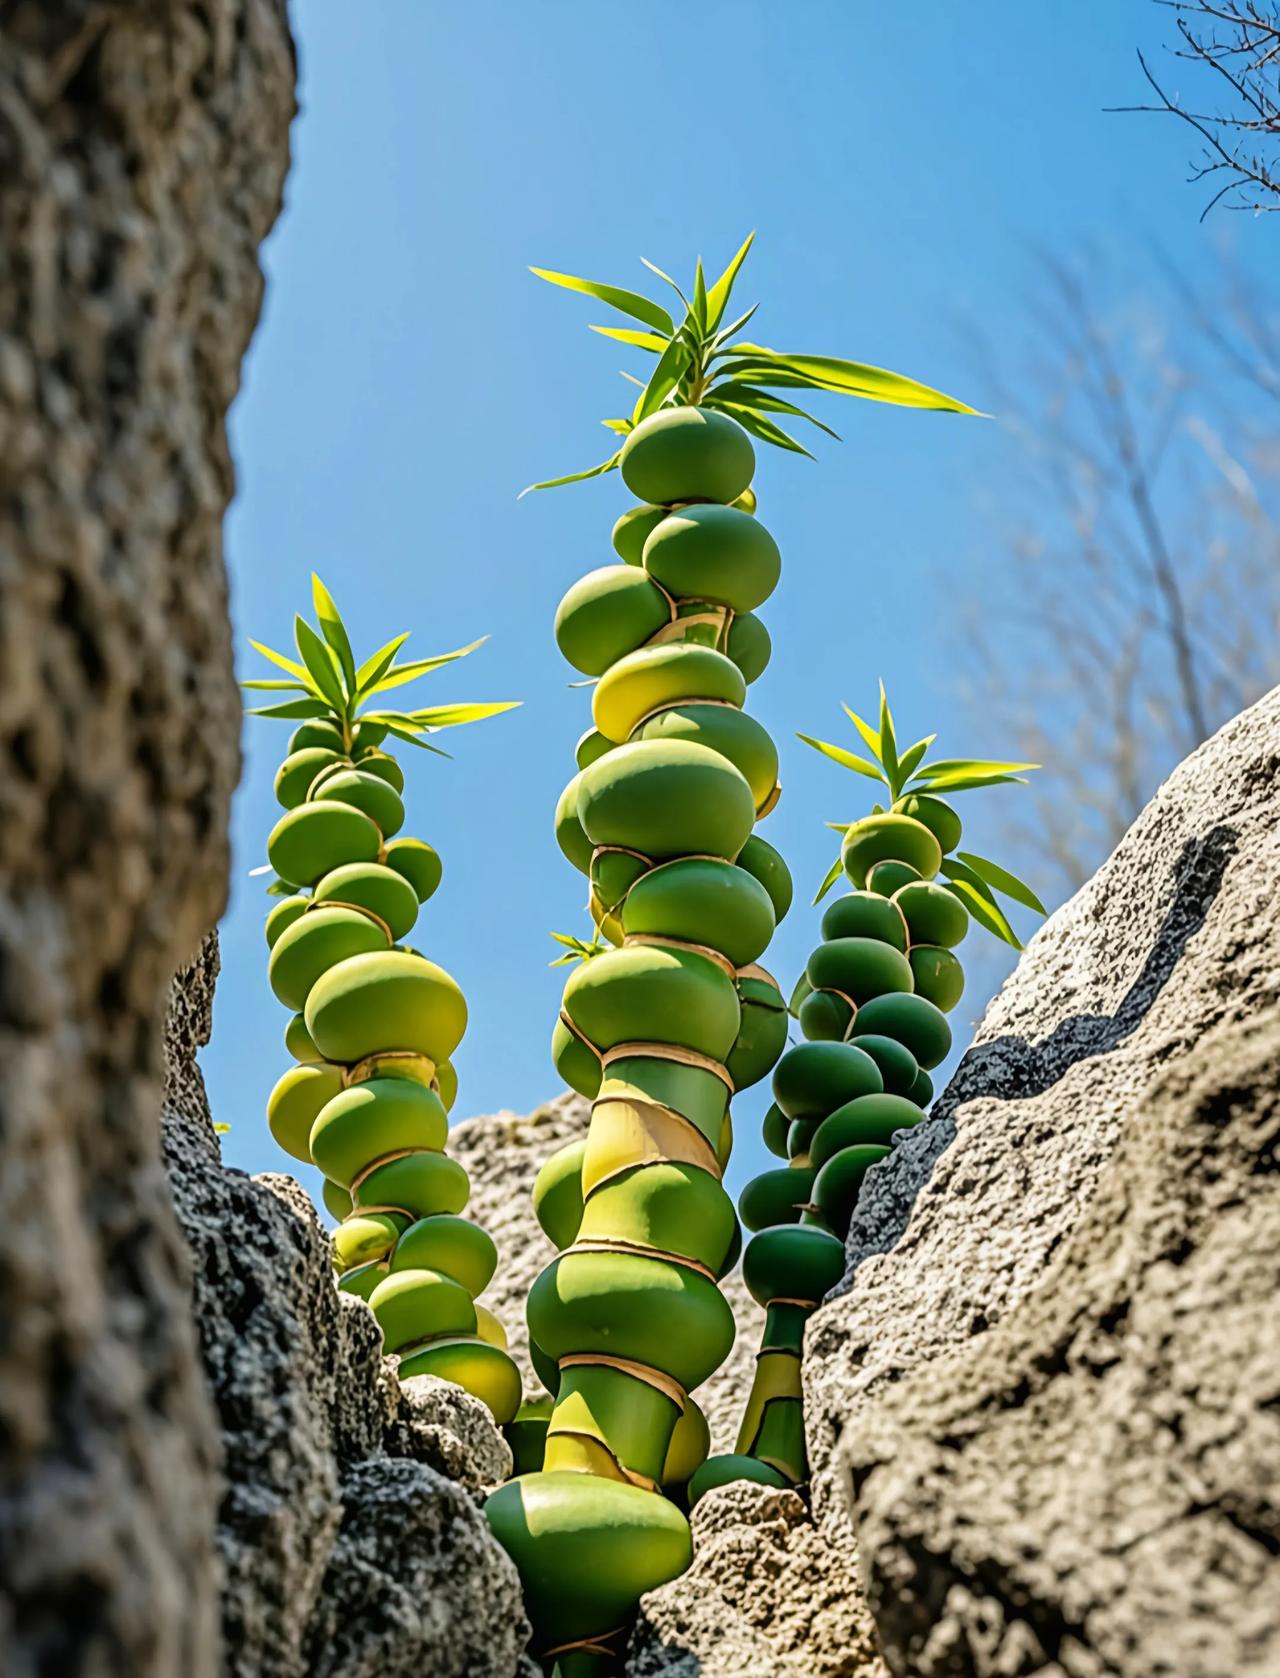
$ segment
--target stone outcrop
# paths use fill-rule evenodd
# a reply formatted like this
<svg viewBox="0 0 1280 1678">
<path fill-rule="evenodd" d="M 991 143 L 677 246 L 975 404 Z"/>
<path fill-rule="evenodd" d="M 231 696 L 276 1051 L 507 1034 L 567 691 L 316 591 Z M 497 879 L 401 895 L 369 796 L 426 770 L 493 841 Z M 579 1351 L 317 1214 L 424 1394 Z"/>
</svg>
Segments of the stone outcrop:
<svg viewBox="0 0 1280 1678">
<path fill-rule="evenodd" d="M 7 1327 L 0 1350 L 0 1670 L 12 1675 L 73 1671 L 133 1678 L 209 1678 L 219 1669 L 214 1525 L 218 1438 L 198 1363 L 185 1255 L 169 1201 L 158 1143 L 160 1048 L 168 981 L 226 901 L 228 803 L 238 772 L 238 720 L 220 532 L 233 481 L 224 424 L 263 292 L 257 250 L 279 209 L 294 102 L 294 61 L 283 0 L 14 1 L 0 24 L 0 1096 L 0 1277 Z"/>
<path fill-rule="evenodd" d="M 805 1363 L 814 1476 L 813 1520 L 746 1489 L 714 1495 L 699 1518 L 705 1545 L 690 1575 L 648 1598 L 632 1649 L 633 1671 L 717 1678 L 741 1671 L 829 1670 L 854 1678 L 1138 1678 L 1258 1678 L 1280 1669 L 1280 1385 L 1275 1348 L 1275 1292 L 1280 1260 L 1280 689 L 1224 729 L 1175 771 L 1102 870 L 1035 937 L 934 1113 L 868 1175 L 850 1235 L 847 1280 L 811 1323 Z M 817 1584 L 821 1625 L 875 1623 L 880 1649 L 851 1635 L 844 1665 L 826 1666 L 826 1634 L 793 1617 L 792 1568 L 842 1545 L 843 1609 Z"/>
<path fill-rule="evenodd" d="M 464 1120 L 451 1131 L 449 1149 L 469 1173 L 472 1189 L 469 1213 L 493 1235 L 500 1253 L 498 1271 L 484 1299 L 507 1327 L 513 1355 L 520 1366 L 527 1394 L 543 1391 L 529 1361 L 525 1304 L 531 1285 L 556 1252 L 539 1227 L 531 1204 L 532 1185 L 543 1162 L 555 1151 L 586 1132 L 590 1116 L 590 1102 L 568 1092 L 524 1117 L 509 1112 Z M 713 1451 L 730 1451 L 735 1443 L 745 1394 L 750 1385 L 764 1314 L 744 1288 L 740 1268 L 720 1285 L 735 1314 L 738 1335 L 728 1360 L 696 1393 L 712 1430 Z"/>
<path fill-rule="evenodd" d="M 489 1534 L 479 1506 L 482 1492 L 510 1473 L 510 1452 L 483 1405 L 455 1386 L 423 1376 L 399 1383 L 369 1308 L 334 1287 L 329 1245 L 310 1200 L 291 1178 L 270 1174 L 254 1178 L 223 1166 L 194 1055 L 209 1036 L 216 944 L 210 937 L 194 967 L 177 978 L 167 1046 L 166 1152 L 178 1215 L 191 1250 L 194 1318 L 221 1434 L 222 1474 L 216 1533 L 221 1565 L 225 1673 L 258 1678 L 508 1678 L 518 1671 L 527 1632 L 514 1568 Z"/>
</svg>

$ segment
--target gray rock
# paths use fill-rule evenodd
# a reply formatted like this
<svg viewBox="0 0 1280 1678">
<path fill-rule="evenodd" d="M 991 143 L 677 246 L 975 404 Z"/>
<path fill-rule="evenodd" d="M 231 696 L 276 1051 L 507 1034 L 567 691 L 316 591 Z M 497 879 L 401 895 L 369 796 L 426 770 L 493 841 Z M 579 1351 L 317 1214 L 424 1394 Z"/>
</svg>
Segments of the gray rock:
<svg viewBox="0 0 1280 1678">
<path fill-rule="evenodd" d="M 215 1530 L 222 1563 L 225 1672 L 246 1678 L 472 1675 L 505 1678 L 516 1672 L 527 1634 L 514 1567 L 487 1532 L 476 1494 L 509 1472 L 510 1452 L 483 1406 L 456 1387 L 424 1376 L 400 1384 L 368 1306 L 334 1287 L 329 1241 L 306 1194 L 292 1179 L 274 1173 L 253 1178 L 222 1166 L 201 1083 L 189 1062 L 196 1046 L 207 1040 L 216 956 L 208 947 L 176 987 L 184 993 L 171 1014 L 165 1143 L 177 1212 L 192 1252 L 193 1305 L 206 1375 L 221 1425 L 224 1487 Z"/>
<path fill-rule="evenodd" d="M 633 1678 L 883 1678 L 870 1611 L 850 1582 L 856 1559 L 847 1523 L 839 1523 L 829 1532 L 819 1531 L 798 1495 L 742 1483 L 708 1494 L 693 1512 L 695 1558 L 691 1569 L 677 1581 L 645 1597 L 628 1652 L 627 1671 Z"/>
<path fill-rule="evenodd" d="M 850 1237 L 846 1290 L 815 1317 L 805 1363 L 817 1510 L 828 1519 L 847 1497 L 855 1514 L 864 1577 L 892 1673 L 917 1678 L 987 1675 L 1256 1675 L 1280 1670 L 1280 1445 L 1274 1291 L 1280 1268 L 1280 1179 L 1273 1170 L 1280 1115 L 1280 690 L 1223 729 L 1173 774 L 1096 877 L 1042 929 L 992 1008 L 933 1118 L 868 1175 Z"/>
<path fill-rule="evenodd" d="M 0 38 L 0 1002 L 0 1273 L 7 1327 L 0 1348 L 0 1670 L 14 1678 L 47 1673 L 209 1678 L 220 1666 L 214 1528 L 218 1436 L 199 1370 L 187 1264 L 159 1158 L 160 1050 L 168 980 L 226 901 L 229 798 L 238 774 L 239 703 L 232 661 L 220 527 L 234 484 L 224 425 L 263 292 L 257 249 L 278 212 L 294 101 L 294 63 L 283 0 L 171 0 L 161 5 L 22 0 L 4 7 Z"/>
<path fill-rule="evenodd" d="M 531 1285 L 556 1251 L 539 1227 L 531 1203 L 532 1186 L 542 1164 L 556 1150 L 586 1133 L 591 1106 L 583 1097 L 567 1092 L 524 1117 L 507 1112 L 464 1120 L 451 1130 L 448 1150 L 467 1169 L 472 1187 L 468 1215 L 484 1226 L 497 1242 L 500 1257 L 497 1273 L 483 1299 L 507 1328 L 512 1355 L 520 1365 L 527 1395 L 544 1392 L 529 1362 L 525 1303 Z M 708 1417 L 714 1452 L 732 1450 L 753 1371 L 765 1314 L 748 1294 L 738 1269 L 720 1284 L 733 1310 L 738 1330 L 735 1345 L 724 1365 L 698 1391 L 695 1398 Z"/>
</svg>

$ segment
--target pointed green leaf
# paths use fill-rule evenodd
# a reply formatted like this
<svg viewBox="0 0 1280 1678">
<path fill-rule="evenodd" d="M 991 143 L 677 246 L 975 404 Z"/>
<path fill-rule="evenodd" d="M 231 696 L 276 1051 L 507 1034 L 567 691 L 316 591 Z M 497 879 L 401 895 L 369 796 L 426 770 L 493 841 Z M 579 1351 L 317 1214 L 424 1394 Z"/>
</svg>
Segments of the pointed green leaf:
<svg viewBox="0 0 1280 1678">
<path fill-rule="evenodd" d="M 936 735 L 931 735 L 914 744 L 900 757 L 898 779 L 900 788 L 905 787 L 910 780 L 917 766 L 928 747 L 936 739 Z"/>
<path fill-rule="evenodd" d="M 468 655 L 484 645 L 488 638 L 484 636 L 463 647 L 447 653 L 391 666 L 377 682 L 367 689 L 370 694 L 385 692 L 415 680 L 422 676 Z"/>
<path fill-rule="evenodd" d="M 313 691 L 308 685 L 300 681 L 265 679 L 242 680 L 240 686 L 245 689 L 256 691 L 290 691 L 306 693 Z"/>
<path fill-rule="evenodd" d="M 666 398 L 679 382 L 689 362 L 690 354 L 682 335 L 676 335 L 668 345 L 659 360 L 648 383 L 638 399 L 632 414 L 633 425 L 637 425 L 644 419 L 659 409 Z"/>
<path fill-rule="evenodd" d="M 664 350 L 669 340 L 667 336 L 650 333 L 644 333 L 631 329 L 606 327 L 592 324 L 589 329 L 599 334 L 626 344 L 659 353 Z"/>
<path fill-rule="evenodd" d="M 295 637 L 299 651 L 317 687 L 339 714 L 345 714 L 346 699 L 341 684 L 335 655 L 329 647 L 300 616 L 296 616 L 294 623 Z"/>
<path fill-rule="evenodd" d="M 753 230 L 747 237 L 719 279 L 712 285 L 707 294 L 707 316 L 709 326 L 714 329 L 722 318 L 739 271 L 753 243 L 755 235 Z"/>
<path fill-rule="evenodd" d="M 265 894 L 272 897 L 286 897 L 294 895 L 297 889 L 296 887 L 279 879 L 274 879 L 265 889 Z"/>
<path fill-rule="evenodd" d="M 811 459 L 816 459 L 809 450 L 754 408 L 723 399 L 719 404 L 720 409 L 734 419 L 758 440 L 791 452 L 797 452 Z"/>
<path fill-rule="evenodd" d="M 387 723 L 387 728 L 390 735 L 403 743 L 415 746 L 446 758 L 450 758 L 451 754 L 429 743 L 410 730 L 397 724 Z"/>
<path fill-rule="evenodd" d="M 260 642 L 250 639 L 249 645 L 276 666 L 310 686 L 311 680 L 305 666 L 285 657 Z"/>
<path fill-rule="evenodd" d="M 842 708 L 876 758 L 881 759 L 880 734 L 868 724 L 846 704 L 842 704 Z"/>
<path fill-rule="evenodd" d="M 947 887 L 964 905 L 974 919 L 987 930 L 1016 949 L 1021 950 L 1023 946 L 1004 915 L 989 892 L 977 877 L 966 878 L 957 870 L 956 865 L 949 860 L 944 860 L 941 871 L 947 878 Z"/>
<path fill-rule="evenodd" d="M 605 474 L 617 467 L 621 457 L 620 450 L 598 465 L 588 469 L 549 480 L 541 481 L 528 486 L 519 493 L 518 499 L 534 491 L 576 483 Z"/>
<path fill-rule="evenodd" d="M 968 867 L 989 886 L 1003 893 L 1018 903 L 1043 916 L 1049 913 L 1033 891 L 1015 875 L 990 861 L 970 853 L 956 852 L 956 859 Z"/>
<path fill-rule="evenodd" d="M 405 632 L 387 643 L 360 666 L 356 673 L 357 692 L 362 696 L 373 688 L 390 667 L 395 655 L 409 638 L 409 632 Z"/>
<path fill-rule="evenodd" d="M 598 283 L 556 272 L 532 267 L 531 272 L 549 283 L 593 297 L 669 336 L 675 331 L 674 322 L 666 311 L 646 297 L 623 288 Z"/>
<path fill-rule="evenodd" d="M 650 271 L 660 278 L 674 290 L 688 312 L 691 307 L 689 301 L 678 284 L 673 278 L 647 259 L 642 257 L 641 261 Z"/>
<path fill-rule="evenodd" d="M 999 774 L 981 775 L 954 774 L 937 776 L 924 783 L 918 781 L 914 791 L 930 794 L 970 790 L 1002 784 L 1027 784 L 1025 777 Z"/>
<path fill-rule="evenodd" d="M 633 429 L 630 421 L 625 419 L 607 419 L 601 422 L 604 427 L 620 435 L 625 436 Z M 635 383 L 643 389 L 641 382 L 636 379 Z"/>
<path fill-rule="evenodd" d="M 696 261 L 694 294 L 692 306 L 693 316 L 701 332 L 706 333 L 708 326 L 708 296 L 703 265 L 700 257 Z"/>
<path fill-rule="evenodd" d="M 880 769 L 872 763 L 843 748 L 798 732 L 797 737 L 823 755 L 843 766 L 867 777 L 883 783 L 884 776 Z"/>
<path fill-rule="evenodd" d="M 842 858 L 838 856 L 825 876 L 813 900 L 814 907 L 820 902 L 835 884 L 842 874 L 843 870 Z"/>
<path fill-rule="evenodd" d="M 980 760 L 955 758 L 934 760 L 921 766 L 916 773 L 918 779 L 929 779 L 936 775 L 957 772 L 997 773 L 1011 775 L 1040 768 L 1039 764 L 990 760 Z"/>
<path fill-rule="evenodd" d="M 447 728 L 486 719 L 519 707 L 522 702 L 479 702 L 473 703 L 447 704 L 416 711 L 411 714 L 413 721 L 422 727 L 431 730 Z"/>
<path fill-rule="evenodd" d="M 247 715 L 297 720 L 334 716 L 334 708 L 322 699 L 300 699 L 273 706 L 250 709 L 246 711 Z"/>
<path fill-rule="evenodd" d="M 842 835 L 846 834 L 854 824 L 838 823 L 829 821 L 824 823 L 827 828 Z"/>
<path fill-rule="evenodd" d="M 713 386 L 702 401 L 704 406 L 716 407 L 745 406 L 764 413 L 780 413 L 804 419 L 838 441 L 840 435 L 830 427 L 803 409 L 785 400 L 761 390 L 745 385 L 730 385 L 726 387 Z"/>
<path fill-rule="evenodd" d="M 728 326 L 716 333 L 714 341 L 718 351 L 720 345 L 727 343 L 729 339 L 746 325 L 758 310 L 759 304 L 754 304 Z"/>
<path fill-rule="evenodd" d="M 312 573 L 313 602 L 324 639 L 336 654 L 342 674 L 345 679 L 348 696 L 354 697 L 357 687 L 355 663 L 349 638 L 336 605 L 317 574 Z"/>
<path fill-rule="evenodd" d="M 765 346 L 750 344 L 736 344 L 731 347 L 742 358 L 723 369 L 725 373 L 741 368 L 758 369 L 763 373 L 775 372 L 804 380 L 817 387 L 893 405 L 981 416 L 978 410 L 929 386 L 882 368 L 831 357 L 777 352 Z M 757 382 L 771 383 L 766 376 Z"/>
<path fill-rule="evenodd" d="M 897 796 L 899 781 L 899 771 L 894 727 L 883 679 L 879 684 L 880 701 L 879 724 L 880 754 L 892 795 Z"/>
</svg>

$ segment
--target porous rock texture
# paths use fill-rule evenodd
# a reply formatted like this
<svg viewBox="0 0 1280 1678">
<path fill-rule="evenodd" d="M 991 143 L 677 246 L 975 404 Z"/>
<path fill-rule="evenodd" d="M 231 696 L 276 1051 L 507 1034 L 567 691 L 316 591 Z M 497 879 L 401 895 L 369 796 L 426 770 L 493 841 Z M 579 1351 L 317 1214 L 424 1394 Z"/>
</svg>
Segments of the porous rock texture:
<svg viewBox="0 0 1280 1678">
<path fill-rule="evenodd" d="M 632 1644 L 632 1671 L 710 1677 L 799 1670 L 873 1678 L 1263 1678 L 1280 1670 L 1280 1384 L 1276 1296 L 1280 1257 L 1280 689 L 1225 727 L 1177 769 L 1097 875 L 1036 935 L 931 1117 L 868 1174 L 850 1235 L 847 1279 L 811 1323 L 804 1365 L 814 1482 L 812 1522 L 774 1496 L 740 1489 L 712 1495 L 696 1518 L 703 1548 L 690 1574 L 648 1598 Z M 795 1557 L 831 1555 L 840 1544 L 845 1609 L 831 1607 L 826 1574 L 815 1585 L 824 1608 L 811 1627 L 791 1613 Z M 842 1616 L 852 1632 L 840 1665 L 822 1630 Z M 880 1651 L 855 1635 L 867 1608 L 874 1617 Z"/>
<path fill-rule="evenodd" d="M 223 1167 L 195 1056 L 210 1034 L 217 943 L 210 937 L 196 962 L 175 980 L 167 1046 L 165 1145 L 178 1216 L 191 1248 L 194 1316 L 222 1439 L 222 1496 L 215 1520 L 223 1583 L 224 1672 L 252 1678 L 505 1678 L 520 1671 L 527 1630 L 514 1568 L 488 1532 L 480 1507 L 482 1493 L 510 1473 L 510 1452 L 484 1407 L 456 1386 L 424 1376 L 399 1383 L 368 1306 L 334 1287 L 329 1243 L 308 1197 L 291 1178 L 270 1174 L 254 1178 Z"/>
<path fill-rule="evenodd" d="M 587 1133 L 591 1103 L 574 1093 L 565 1093 L 523 1117 L 509 1112 L 463 1120 L 450 1131 L 449 1151 L 466 1168 L 472 1184 L 468 1214 L 491 1233 L 499 1249 L 498 1270 L 483 1300 L 507 1327 L 511 1353 L 521 1368 L 526 1395 L 544 1391 L 529 1362 L 525 1304 L 532 1284 L 556 1252 L 538 1225 L 530 1197 L 540 1166 L 552 1153 Z M 723 1366 L 697 1391 L 697 1401 L 709 1420 L 714 1451 L 733 1450 L 765 1315 L 748 1294 L 738 1268 L 720 1284 L 734 1312 L 738 1332 L 733 1349 Z"/>
<path fill-rule="evenodd" d="M 238 702 L 232 663 L 220 526 L 233 486 L 224 422 L 263 293 L 257 250 L 279 209 L 294 102 L 294 58 L 282 0 L 11 0 L 0 9 L 0 1280 L 6 1328 L 0 1339 L 0 1672 L 204 1678 L 218 1670 L 217 1583 L 213 1547 L 218 1432 L 199 1372 L 185 1261 L 158 1152 L 160 1045 L 169 978 L 224 907 L 229 797 L 238 773 Z"/>
</svg>

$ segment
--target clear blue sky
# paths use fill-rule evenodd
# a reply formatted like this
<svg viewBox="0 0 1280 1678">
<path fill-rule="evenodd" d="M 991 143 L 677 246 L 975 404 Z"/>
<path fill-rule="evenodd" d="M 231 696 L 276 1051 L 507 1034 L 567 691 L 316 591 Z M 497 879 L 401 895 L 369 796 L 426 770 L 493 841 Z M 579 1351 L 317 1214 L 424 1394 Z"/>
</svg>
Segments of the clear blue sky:
<svg viewBox="0 0 1280 1678">
<path fill-rule="evenodd" d="M 550 929 L 584 931 L 582 879 L 559 857 L 549 821 L 589 705 L 555 650 L 550 624 L 559 595 L 581 572 L 612 560 L 608 529 L 627 498 L 618 478 L 515 500 L 524 484 L 604 457 L 600 416 L 618 411 L 627 352 L 585 330 L 602 309 L 533 280 L 529 263 L 642 285 L 641 254 L 683 275 L 697 253 L 719 266 L 751 227 L 760 235 L 739 287 L 765 343 L 879 362 L 983 404 L 956 323 L 974 319 L 997 339 L 1024 301 L 1031 244 L 1069 254 L 1088 240 L 1123 266 L 1154 234 L 1195 277 L 1215 235 L 1196 224 L 1203 196 L 1184 182 L 1188 137 L 1171 123 L 1103 112 L 1140 94 L 1136 45 L 1159 52 L 1169 17 L 1145 0 L 1052 7 L 997 0 L 975 9 L 922 0 L 903 12 L 865 0 L 605 6 L 588 0 L 470 4 L 396 0 L 354 7 L 304 0 L 295 7 L 303 83 L 286 211 L 267 249 L 268 298 L 231 426 L 240 486 L 227 529 L 240 674 L 263 674 L 246 637 L 285 647 L 313 567 L 325 578 L 365 651 L 405 628 L 420 654 L 491 635 L 481 654 L 420 684 L 422 699 L 519 697 L 521 711 L 445 738 L 455 762 L 412 754 L 407 827 L 442 852 L 446 875 L 413 940 L 463 984 L 471 1009 L 456 1114 L 529 1108 L 558 1090 L 547 1047 L 564 972 L 548 969 Z M 765 610 L 776 652 L 750 703 L 782 747 L 784 800 L 762 831 L 791 861 L 798 901 L 766 961 L 789 988 L 817 934 L 808 899 L 832 852 L 821 821 L 862 812 L 864 784 L 807 752 L 793 731 L 838 732 L 840 700 L 869 707 L 882 675 L 910 737 L 938 727 L 949 753 L 1001 754 L 1004 744 L 949 727 L 956 610 L 987 534 L 978 499 L 998 505 L 1011 447 L 997 425 L 830 399 L 824 413 L 846 440 L 817 447 L 819 465 L 769 452 L 757 476 L 762 515 L 785 555 L 782 585 Z M 261 882 L 248 879 L 277 813 L 270 786 L 289 725 L 249 719 L 213 1042 L 203 1060 L 230 1162 L 252 1169 L 296 1169 L 275 1148 L 262 1118 L 265 1095 L 288 1061 L 280 1038 L 286 1017 L 267 989 Z M 761 1167 L 762 1086 L 739 1100 L 733 1187 Z M 963 1035 L 986 999 L 974 995 L 955 1016 Z"/>
</svg>

